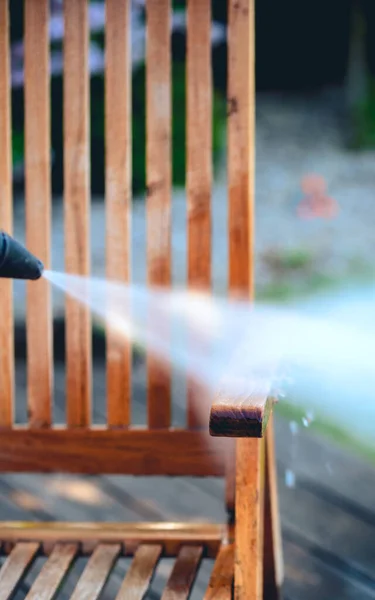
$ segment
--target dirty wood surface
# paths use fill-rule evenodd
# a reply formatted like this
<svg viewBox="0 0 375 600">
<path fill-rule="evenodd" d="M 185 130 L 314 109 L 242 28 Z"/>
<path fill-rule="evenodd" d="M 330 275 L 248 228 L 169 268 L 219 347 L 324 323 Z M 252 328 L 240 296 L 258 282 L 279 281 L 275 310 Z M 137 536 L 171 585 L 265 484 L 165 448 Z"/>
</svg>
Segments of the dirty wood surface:
<svg viewBox="0 0 375 600">
<path fill-rule="evenodd" d="M 317 435 L 312 427 L 292 439 L 288 422 L 277 416 L 275 422 L 280 502 L 286 577 L 284 588 L 284 600 L 317 599 L 367 600 L 375 597 L 375 468 Z M 219 522 L 224 519 L 224 481 L 217 479 L 178 478 L 138 478 L 123 476 L 71 476 L 57 475 L 4 475 L 0 477 L 0 518 L 4 520 L 59 520 L 150 521 L 157 520 L 210 521 Z M 144 364 L 138 363 L 133 378 L 132 422 L 140 424 L 146 422 L 147 410 Z M 104 398 L 106 375 L 103 363 L 94 364 L 93 401 L 93 421 L 105 423 Z M 130 559 L 119 558 L 99 597 L 108 600 L 115 597 L 130 566 Z M 153 600 L 159 599 L 173 569 L 173 559 L 160 561 L 146 599 Z M 24 363 L 16 362 L 16 413 L 18 422 L 26 422 L 25 390 L 26 378 Z M 55 390 L 54 421 L 65 422 L 64 372 L 60 365 L 55 370 Z M 67 575 L 63 589 L 56 597 L 62 600 L 71 596 L 87 563 L 87 558 L 79 559 Z M 194 586 L 192 600 L 200 600 L 208 583 L 213 564 L 203 558 Z M 43 566 L 43 558 L 38 558 L 26 575 L 22 589 L 16 596 L 17 600 L 25 597 Z M 186 416 L 182 394 L 175 394 L 172 406 L 173 424 L 183 424 Z M 285 471 L 292 468 L 296 478 L 295 488 L 286 488 Z M 175 381 L 174 389 L 179 390 L 181 382 Z"/>
</svg>

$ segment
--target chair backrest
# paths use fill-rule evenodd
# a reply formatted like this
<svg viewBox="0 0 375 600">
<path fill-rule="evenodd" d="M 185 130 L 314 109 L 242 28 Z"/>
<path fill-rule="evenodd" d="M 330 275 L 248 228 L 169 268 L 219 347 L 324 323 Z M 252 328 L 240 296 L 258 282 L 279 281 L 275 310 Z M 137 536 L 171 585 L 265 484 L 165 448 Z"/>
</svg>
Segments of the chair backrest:
<svg viewBox="0 0 375 600">
<path fill-rule="evenodd" d="M 0 281 L 0 471 L 51 471 L 186 475 L 225 475 L 227 464 L 221 451 L 215 455 L 215 439 L 207 444 L 208 423 L 201 423 L 194 410 L 192 385 L 188 384 L 186 429 L 171 429 L 171 377 L 148 357 L 148 428 L 131 427 L 131 347 L 107 333 L 107 426 L 93 427 L 91 417 L 92 374 L 90 313 L 73 299 L 66 302 L 66 384 L 67 426 L 52 423 L 53 372 L 51 291 L 46 280 L 27 285 L 27 362 L 28 426 L 14 425 L 14 355 L 12 303 L 12 282 Z M 254 0 L 228 0 L 228 201 L 229 291 L 251 296 L 253 283 L 252 247 L 253 241 L 254 131 Z M 130 282 L 131 188 L 131 61 L 130 0 L 106 0 L 105 47 L 105 156 L 106 262 L 108 277 Z M 211 289 L 212 81 L 211 56 L 211 0 L 187 0 L 187 107 L 186 122 L 187 144 L 187 236 L 188 286 L 207 290 Z M 171 158 L 172 154 L 171 109 L 171 0 L 147 1 L 146 80 L 147 273 L 149 285 L 171 286 Z M 64 0 L 64 201 L 65 261 L 67 273 L 90 274 L 90 210 L 89 51 L 88 0 Z M 51 234 L 49 19 L 49 0 L 25 0 L 24 40 L 25 57 L 26 244 L 29 249 L 50 266 Z M 0 0 L 0 222 L 3 229 L 12 232 L 11 112 L 8 0 Z M 233 482 L 229 476 L 227 500 L 233 502 Z"/>
</svg>

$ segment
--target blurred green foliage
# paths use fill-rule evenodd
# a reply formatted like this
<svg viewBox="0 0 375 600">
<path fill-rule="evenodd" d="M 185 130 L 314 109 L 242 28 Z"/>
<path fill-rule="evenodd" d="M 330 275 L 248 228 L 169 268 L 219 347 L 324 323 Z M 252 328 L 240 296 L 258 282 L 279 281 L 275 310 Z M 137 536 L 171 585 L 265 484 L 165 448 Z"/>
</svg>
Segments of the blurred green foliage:
<svg viewBox="0 0 375 600">
<path fill-rule="evenodd" d="M 367 92 L 363 100 L 356 105 L 353 110 L 352 115 L 351 132 L 350 145 L 353 149 L 366 148 L 375 148 L 375 80 L 372 79 L 368 81 Z"/>
</svg>

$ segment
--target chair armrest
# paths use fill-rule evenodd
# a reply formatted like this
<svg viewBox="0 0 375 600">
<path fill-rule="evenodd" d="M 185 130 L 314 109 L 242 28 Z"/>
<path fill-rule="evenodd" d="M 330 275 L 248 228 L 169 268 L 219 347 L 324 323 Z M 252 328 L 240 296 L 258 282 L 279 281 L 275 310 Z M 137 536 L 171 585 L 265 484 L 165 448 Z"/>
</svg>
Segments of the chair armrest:
<svg viewBox="0 0 375 600">
<path fill-rule="evenodd" d="M 222 392 L 218 394 L 213 403 L 210 411 L 209 428 L 210 435 L 216 437 L 229 437 L 240 438 L 247 437 L 260 438 L 264 436 L 269 418 L 273 408 L 276 399 L 271 393 L 271 383 L 257 382 L 249 393 L 237 396 Z"/>
</svg>

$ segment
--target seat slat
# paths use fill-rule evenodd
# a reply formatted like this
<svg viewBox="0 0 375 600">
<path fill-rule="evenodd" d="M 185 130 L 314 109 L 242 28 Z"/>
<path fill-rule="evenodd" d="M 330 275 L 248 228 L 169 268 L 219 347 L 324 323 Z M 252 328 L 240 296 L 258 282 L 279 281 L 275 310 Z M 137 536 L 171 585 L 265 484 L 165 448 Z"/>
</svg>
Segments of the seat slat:
<svg viewBox="0 0 375 600">
<path fill-rule="evenodd" d="M 212 80 L 211 57 L 211 2 L 198 0 L 189 0 L 187 7 L 187 132 L 187 192 L 188 226 L 188 282 L 190 289 L 208 291 L 211 284 L 211 196 L 212 174 Z M 188 381 L 187 390 L 187 421 L 190 428 L 207 425 L 207 421 L 197 407 L 199 388 L 194 381 Z"/>
<path fill-rule="evenodd" d="M 13 221 L 12 182 L 11 110 L 10 77 L 9 28 L 9 15 L 8 0 L 0 0 L 0 154 L 1 158 L 0 163 L 1 196 L 0 207 L 0 220 L 1 228 L 12 234 Z M 13 322 L 13 287 L 12 280 L 0 279 L 0 382 L 0 426 L 9 428 L 13 425 L 14 411 L 14 345 Z"/>
<path fill-rule="evenodd" d="M 0 571 L 0 582 L 1 600 L 6 600 L 12 597 L 23 577 L 31 566 L 33 561 L 39 549 L 39 543 L 18 543 L 7 558 Z"/>
<path fill-rule="evenodd" d="M 171 281 L 171 109 L 171 43 L 170 34 L 171 0 L 158 0 L 158 2 L 147 2 L 146 7 L 147 28 L 146 47 L 146 107 L 146 150 L 147 198 L 146 202 L 147 222 L 147 259 L 148 283 L 152 286 L 169 286 Z M 148 392 L 148 424 L 150 428 L 165 428 L 170 425 L 171 413 L 171 394 L 170 375 L 165 364 L 162 368 L 152 355 L 147 355 Z M 152 309 L 149 318 L 153 320 Z M 164 335 L 168 336 L 168 331 L 163 331 Z"/>
<path fill-rule="evenodd" d="M 188 600 L 199 566 L 202 556 L 203 550 L 203 546 L 185 546 L 181 548 L 163 594 L 160 600 Z"/>
<path fill-rule="evenodd" d="M 232 590 L 234 574 L 234 544 L 221 545 L 216 559 L 210 579 L 207 591 L 203 600 L 230 600 L 232 597 Z"/>
<path fill-rule="evenodd" d="M 137 550 L 129 570 L 124 579 L 117 596 L 115 600 L 142 600 L 148 589 L 154 573 L 163 547 L 159 545 L 142 545 Z"/>
<path fill-rule="evenodd" d="M 67 575 L 70 567 L 78 550 L 78 544 L 57 544 L 54 548 L 49 558 L 43 567 L 40 573 L 26 597 L 26 600 L 52 600 L 59 588 L 62 582 Z"/>
<path fill-rule="evenodd" d="M 131 131 L 130 28 L 130 0 L 107 0 L 106 5 L 106 41 L 105 45 L 106 59 L 105 79 L 106 173 L 106 252 L 107 278 L 128 283 L 130 274 L 131 174 Z M 107 328 L 107 395 L 108 425 L 114 427 L 126 426 L 130 424 L 131 366 L 131 347 L 126 339 Z"/>
<path fill-rule="evenodd" d="M 99 596 L 109 576 L 114 563 L 119 555 L 121 548 L 121 544 L 102 544 L 97 547 L 90 559 L 71 596 L 71 600 L 96 600 Z"/>
<path fill-rule="evenodd" d="M 26 217 L 26 247 L 44 262 L 45 269 L 50 267 L 51 192 L 50 127 L 49 26 L 49 0 L 41 0 L 36 9 L 34 0 L 25 0 L 25 195 Z M 27 353 L 27 363 L 28 419 L 31 427 L 50 427 L 52 418 L 52 383 L 53 371 L 51 293 L 49 282 L 45 280 L 27 283 L 27 346 L 33 350 Z"/>
<path fill-rule="evenodd" d="M 89 184 L 90 178 L 89 113 L 88 36 L 88 0 L 64 0 L 64 181 L 65 237 L 65 272 L 80 275 L 88 275 L 90 268 L 90 246 L 89 242 L 90 220 Z M 66 302 L 66 322 L 67 422 L 69 427 L 87 427 L 91 423 L 91 323 L 89 310 L 74 299 L 67 297 Z"/>
</svg>

